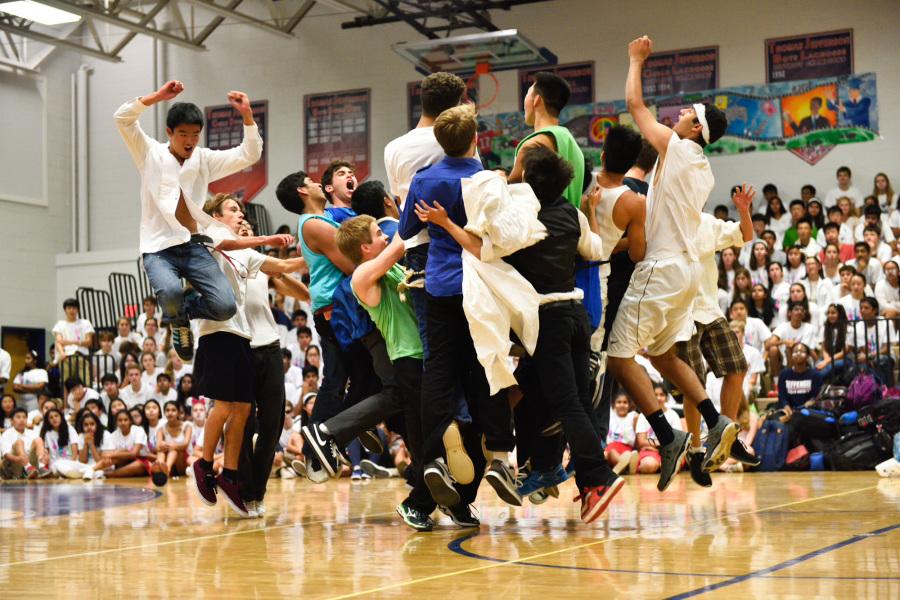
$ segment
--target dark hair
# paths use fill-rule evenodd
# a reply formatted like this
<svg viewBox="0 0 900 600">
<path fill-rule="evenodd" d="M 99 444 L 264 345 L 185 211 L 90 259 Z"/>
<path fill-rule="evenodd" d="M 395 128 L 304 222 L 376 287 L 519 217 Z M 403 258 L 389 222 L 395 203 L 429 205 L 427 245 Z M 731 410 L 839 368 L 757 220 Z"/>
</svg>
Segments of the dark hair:
<svg viewBox="0 0 900 600">
<path fill-rule="evenodd" d="M 811 192 L 811 193 L 814 197 L 816 193 L 816 188 L 812 185 L 810 184 L 806 184 L 801 187 L 801 191 L 807 191 Z"/>
<path fill-rule="evenodd" d="M 159 410 L 159 419 L 164 419 L 163 415 L 162 408 L 159 403 L 155 398 L 151 398 L 146 401 L 141 408 L 142 418 L 142 426 L 149 435 L 149 424 L 146 417 L 146 407 L 151 403 L 155 404 Z"/>
<path fill-rule="evenodd" d="M 617 174 L 624 174 L 634 165 L 642 149 L 642 138 L 633 128 L 617 125 L 609 128 L 606 132 L 603 145 L 603 156 L 604 160 L 603 167 L 606 171 Z"/>
<path fill-rule="evenodd" d="M 101 384 L 110 383 L 114 383 L 118 384 L 119 382 L 117 377 L 113 373 L 107 372 L 102 376 L 100 380 Z"/>
<path fill-rule="evenodd" d="M 126 403 L 120 398 L 110 401 L 109 411 L 107 413 L 109 416 L 108 420 L 107 429 L 111 432 L 115 430 L 115 418 L 118 413 L 113 413 L 113 403 L 117 402 L 122 403 L 123 409 L 117 412 L 128 412 L 128 408 Z"/>
<path fill-rule="evenodd" d="M 594 164 L 592 159 L 588 156 L 584 156 L 584 167 L 582 185 L 582 194 L 586 193 L 591 184 L 593 179 L 591 175 L 594 168 Z M 506 172 L 507 177 L 510 172 Z"/>
<path fill-rule="evenodd" d="M 64 300 L 63 305 L 64 310 L 69 307 L 73 307 L 80 310 L 80 304 L 78 300 L 74 298 L 68 298 Z"/>
<path fill-rule="evenodd" d="M 302 369 L 302 373 L 304 380 L 306 376 L 310 374 L 315 374 L 318 378 L 318 370 L 316 367 L 312 366 L 306 366 Z"/>
<path fill-rule="evenodd" d="M 860 300 L 860 304 L 866 303 L 874 310 L 877 315 L 879 308 L 879 304 L 876 298 L 870 296 L 866 296 Z"/>
<path fill-rule="evenodd" d="M 203 114 L 199 107 L 192 103 L 178 102 L 171 105 L 167 113 L 166 122 L 167 129 L 173 130 L 180 125 L 196 125 L 203 128 Z"/>
<path fill-rule="evenodd" d="M 811 319 L 811 314 L 809 306 L 809 302 L 808 298 L 804 298 L 804 299 L 800 301 L 796 301 L 788 300 L 788 306 L 787 311 L 789 316 L 794 308 L 798 307 L 804 310 L 803 322 L 809 323 Z"/>
<path fill-rule="evenodd" d="M 126 378 L 127 372 L 125 365 L 126 360 L 129 356 L 133 358 L 136 364 L 140 364 L 139 360 L 138 355 L 132 352 L 123 352 L 119 363 L 120 379 L 121 382 L 125 382 Z M 120 347 L 120 352 L 122 349 L 123 343 Z"/>
<path fill-rule="evenodd" d="M 83 386 L 85 385 L 83 381 L 80 377 L 76 376 L 69 376 L 65 381 L 65 386 L 67 390 L 73 388 L 77 386 Z"/>
<path fill-rule="evenodd" d="M 15 407 L 12 412 L 10 416 L 10 418 L 12 418 L 16 416 L 14 415 L 21 413 L 26 415 L 27 418 L 28 411 L 25 408 L 21 407 Z"/>
<path fill-rule="evenodd" d="M 312 337 L 312 329 L 307 326 L 297 327 L 297 334 L 298 338 L 301 333 L 305 333 Z"/>
<path fill-rule="evenodd" d="M 172 378 L 170 374 L 164 371 L 158 374 L 156 379 L 158 383 L 162 378 L 169 380 L 170 384 L 172 382 Z"/>
<path fill-rule="evenodd" d="M 798 220 L 797 225 L 798 226 L 801 224 L 806 224 L 810 226 L 812 229 L 813 225 L 812 219 L 808 216 L 804 216 Z"/>
<path fill-rule="evenodd" d="M 457 75 L 445 72 L 438 72 L 428 76 L 421 82 L 421 100 L 422 114 L 429 118 L 435 118 L 443 111 L 460 103 L 466 91 L 466 83 Z"/>
<path fill-rule="evenodd" d="M 143 298 L 142 303 L 148 303 L 148 302 L 154 305 L 154 306 L 158 306 L 158 303 L 156 297 L 152 295 L 148 295 Z"/>
<path fill-rule="evenodd" d="M 570 164 L 552 150 L 544 146 L 537 145 L 529 148 L 523 158 L 524 179 L 531 187 L 541 203 L 556 200 L 567 187 L 572 180 L 574 173 Z"/>
<path fill-rule="evenodd" d="M 723 211 L 727 213 L 729 212 L 729 210 L 727 206 L 723 204 L 719 204 L 714 207 L 714 213 L 719 211 Z"/>
<path fill-rule="evenodd" d="M 184 390 L 184 383 L 187 378 L 190 378 L 191 388 L 191 395 L 193 395 L 193 383 L 194 379 L 192 374 L 186 372 L 179 380 L 177 386 L 177 394 L 178 402 L 183 406 L 187 406 L 186 401 L 189 396 Z"/>
<path fill-rule="evenodd" d="M 568 103 L 571 93 L 571 89 L 567 81 L 556 74 L 542 71 L 534 74 L 534 92 L 541 97 L 548 112 L 552 116 L 557 117 L 562 110 Z"/>
<path fill-rule="evenodd" d="M 48 432 L 53 430 L 49 420 L 49 415 L 54 412 L 60 415 L 60 422 L 58 434 L 58 445 L 60 449 L 62 449 L 69 445 L 69 427 L 64 415 L 58 408 L 52 408 L 47 411 L 44 416 L 44 420 L 40 432 L 39 437 L 43 440 Z"/>
<path fill-rule="evenodd" d="M 658 152 L 648 140 L 642 138 L 642 144 L 640 153 L 639 153 L 635 162 L 635 166 L 648 173 L 653 167 L 658 157 Z"/>
<path fill-rule="evenodd" d="M 179 402 L 170 400 L 165 402 L 163 406 L 163 410 L 169 406 L 170 405 L 171 405 L 176 408 L 176 411 L 179 407 Z M 164 413 L 161 412 L 161 418 Z"/>
<path fill-rule="evenodd" d="M 767 220 L 765 215 L 761 213 L 756 213 L 752 215 L 751 220 L 753 222 L 761 222 L 765 223 Z"/>
<path fill-rule="evenodd" d="M 793 199 L 789 204 L 789 209 L 792 208 L 797 205 L 801 206 L 805 209 L 806 205 L 802 199 Z"/>
<path fill-rule="evenodd" d="M 864 233 L 870 231 L 875 232 L 880 238 L 881 234 L 881 228 L 877 225 L 869 225 L 865 226 L 863 231 Z"/>
<path fill-rule="evenodd" d="M 867 252 L 871 252 L 871 250 L 866 242 L 862 241 L 854 243 L 854 251 L 858 250 L 863 249 L 867 251 Z"/>
<path fill-rule="evenodd" d="M 102 447 L 103 437 L 106 431 L 104 428 L 100 419 L 89 410 L 83 409 L 76 415 L 75 427 L 77 432 L 83 435 L 84 431 L 84 421 L 87 419 L 91 419 L 95 421 L 96 426 L 96 430 L 94 443 L 97 448 Z"/>
<path fill-rule="evenodd" d="M 714 143 L 723 136 L 727 128 L 728 122 L 725 112 L 714 105 L 707 102 L 703 102 L 706 110 L 705 116 L 709 130 L 709 144 Z M 705 147 L 707 142 L 700 136 L 700 143 L 701 147 Z"/>
<path fill-rule="evenodd" d="M 747 306 L 751 302 L 750 291 L 752 288 L 752 278 L 750 272 L 742 266 L 735 267 L 734 282 L 734 287 L 732 297 L 732 302 L 737 301 L 743 301 Z M 737 280 L 739 276 L 745 276 L 750 282 L 750 289 L 746 291 L 740 290 L 737 284 Z"/>
<path fill-rule="evenodd" d="M 279 182 L 276 188 L 276 196 L 279 202 L 285 210 L 297 214 L 303 214 L 305 210 L 305 205 L 303 199 L 297 191 L 298 188 L 302 188 L 306 186 L 307 173 L 301 170 L 286 176 Z M 298 237 L 303 235 L 298 231 Z"/>
<path fill-rule="evenodd" d="M 97 399 L 94 398 L 87 400 L 84 404 L 83 408 L 87 408 L 92 405 L 97 405 L 101 413 L 106 413 L 105 409 L 103 405 L 102 401 Z"/>
<path fill-rule="evenodd" d="M 282 351 L 282 358 L 292 359 L 292 353 L 290 349 L 286 348 L 282 348 L 281 353 Z"/>
<path fill-rule="evenodd" d="M 778 194 L 778 190 L 776 186 L 772 183 L 768 183 L 763 186 L 762 190 L 763 194 L 767 193 L 768 192 L 773 192 L 777 195 Z"/>
<path fill-rule="evenodd" d="M 347 168 L 354 172 L 355 170 L 353 164 L 344 160 L 333 160 L 328 166 L 323 173 L 321 180 L 323 191 L 327 199 L 331 202 L 332 198 L 332 194 L 325 189 L 328 186 L 332 185 L 334 172 L 342 168 Z"/>
<path fill-rule="evenodd" d="M 739 263 L 737 259 L 738 257 L 738 252 L 732 247 L 728 247 L 721 250 L 719 253 L 717 261 L 718 278 L 717 283 L 717 287 L 724 290 L 728 290 L 728 274 L 725 268 L 724 261 L 721 254 L 726 250 L 730 249 L 735 256 L 735 260 L 732 266 L 732 269 L 736 276 Z"/>
<path fill-rule="evenodd" d="M 770 263 L 771 265 L 771 254 L 768 249 L 768 245 L 763 241 L 757 241 L 751 246 L 751 250 L 748 264 L 751 271 L 754 271 L 760 268 L 765 267 L 767 270 Z M 755 247 L 759 244 L 763 244 L 767 250 L 766 261 L 765 265 L 760 265 L 757 261 L 755 253 Z"/>
<path fill-rule="evenodd" d="M 5 393 L 0 398 L 0 425 L 3 425 L 3 420 L 7 418 L 11 418 L 17 406 L 16 402 L 16 398 L 13 394 Z M 13 409 L 6 413 L 3 412 L 2 403 L 2 398 L 6 398 L 7 396 L 13 400 Z"/>
<path fill-rule="evenodd" d="M 840 231 L 840 227 L 837 223 L 829 222 L 825 224 L 824 225 L 822 229 L 825 231 L 832 229 Z"/>
<path fill-rule="evenodd" d="M 297 309 L 292 312 L 291 318 L 293 319 L 299 316 L 303 316 L 304 318 L 308 318 L 308 315 L 306 311 L 302 309 Z"/>
<path fill-rule="evenodd" d="M 781 213 L 782 215 L 787 212 L 785 208 L 782 200 L 776 195 L 767 201 L 766 206 L 766 211 L 765 215 L 768 223 L 774 216 L 771 207 L 771 203 L 773 200 L 777 200 L 780 207 Z"/>
<path fill-rule="evenodd" d="M 846 337 L 848 320 L 844 306 L 838 303 L 834 303 L 829 306 L 827 310 L 834 308 L 838 313 L 838 322 L 833 324 L 829 322 L 827 318 L 824 321 L 823 349 L 832 356 L 837 353 L 843 351 L 846 345 Z"/>
<path fill-rule="evenodd" d="M 842 172 L 846 173 L 848 177 L 852 177 L 852 173 L 850 168 L 846 166 L 841 166 L 837 169 L 836 174 L 836 176 L 839 176 Z"/>
<path fill-rule="evenodd" d="M 775 315 L 775 304 L 766 286 L 762 284 L 755 284 L 752 288 L 761 287 L 765 293 L 762 309 L 756 308 L 756 303 L 752 299 L 748 306 L 748 314 L 753 317 L 761 319 L 767 326 L 771 326 L 771 323 Z"/>
<path fill-rule="evenodd" d="M 384 185 L 379 180 L 369 180 L 359 185 L 355 190 L 351 199 L 351 206 L 354 212 L 358 215 L 369 215 L 376 219 L 383 218 L 385 215 L 384 200 L 387 195 Z"/>
</svg>

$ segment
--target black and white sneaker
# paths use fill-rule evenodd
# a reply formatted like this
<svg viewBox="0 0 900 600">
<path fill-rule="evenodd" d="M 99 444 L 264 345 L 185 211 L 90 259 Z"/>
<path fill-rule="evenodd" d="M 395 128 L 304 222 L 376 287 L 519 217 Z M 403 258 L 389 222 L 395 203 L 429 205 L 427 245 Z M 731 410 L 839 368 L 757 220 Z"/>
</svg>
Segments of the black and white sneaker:
<svg viewBox="0 0 900 600">
<path fill-rule="evenodd" d="M 744 442 L 738 438 L 732 445 L 730 451 L 730 458 L 734 459 L 748 466 L 757 467 L 760 465 L 760 461 L 759 457 L 751 453 Z"/>
<path fill-rule="evenodd" d="M 451 507 L 440 505 L 438 507 L 445 515 L 449 516 L 456 525 L 463 528 L 476 528 L 480 526 L 480 520 L 473 514 L 471 505 L 459 503 Z"/>
<path fill-rule="evenodd" d="M 714 471 L 720 467 L 730 455 L 731 449 L 735 440 L 740 430 L 740 425 L 734 422 L 726 416 L 720 414 L 715 426 L 709 429 L 706 441 L 707 451 L 703 464 L 703 469 L 708 472 Z"/>
<path fill-rule="evenodd" d="M 358 436 L 358 440 L 367 452 L 380 455 L 384 452 L 384 448 L 376 429 L 372 428 L 365 431 Z"/>
<path fill-rule="evenodd" d="M 360 467 L 364 474 L 366 474 L 373 478 L 383 479 L 384 478 L 390 478 L 392 475 L 390 469 L 386 468 L 368 459 L 364 459 L 360 461 Z"/>
<path fill-rule="evenodd" d="M 434 524 L 433 519 L 428 515 L 409 506 L 402 502 L 396 509 L 397 512 L 408 526 L 418 531 L 432 531 Z"/>
<path fill-rule="evenodd" d="M 691 477 L 694 482 L 703 487 L 712 487 L 712 481 L 709 473 L 705 472 L 702 467 L 705 454 L 705 450 L 702 446 L 695 448 L 690 448 L 688 455 L 688 459 Z"/>
<path fill-rule="evenodd" d="M 341 468 L 341 461 L 338 460 L 339 452 L 333 437 L 323 431 L 323 426 L 319 423 L 313 423 L 300 429 L 305 440 L 310 446 L 316 457 L 330 477 L 336 477 L 340 474 Z"/>
<path fill-rule="evenodd" d="M 669 486 L 681 467 L 682 462 L 691 444 L 692 434 L 678 430 L 673 430 L 674 440 L 668 444 L 660 447 L 661 462 L 660 475 L 657 486 L 659 492 L 665 491 Z"/>
<path fill-rule="evenodd" d="M 174 321 L 169 324 L 172 346 L 181 360 L 186 363 L 192 363 L 194 355 L 194 338 L 190 327 L 190 323 L 187 319 L 182 321 Z"/>
<path fill-rule="evenodd" d="M 492 486 L 499 497 L 508 504 L 515 506 L 522 506 L 522 496 L 518 493 L 516 480 L 509 466 L 499 459 L 493 459 L 484 479 Z"/>
<path fill-rule="evenodd" d="M 443 460 L 439 459 L 425 465 L 423 476 L 430 493 L 436 504 L 440 506 L 454 506 L 460 503 L 460 497 L 458 492 L 455 488 L 453 479 L 451 478 L 449 470 Z"/>
</svg>

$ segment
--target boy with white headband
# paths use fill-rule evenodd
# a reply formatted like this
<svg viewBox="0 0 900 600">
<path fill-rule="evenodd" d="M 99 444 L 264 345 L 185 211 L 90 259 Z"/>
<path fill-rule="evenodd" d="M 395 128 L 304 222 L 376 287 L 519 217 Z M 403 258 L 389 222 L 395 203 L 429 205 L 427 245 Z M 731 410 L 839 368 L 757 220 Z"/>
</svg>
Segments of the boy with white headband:
<svg viewBox="0 0 900 600">
<path fill-rule="evenodd" d="M 722 455 L 727 456 L 740 427 L 718 413 L 695 374 L 687 364 L 678 358 L 675 343 L 689 340 L 693 332 L 692 306 L 699 289 L 701 270 L 695 241 L 702 210 L 714 185 L 714 178 L 702 148 L 719 139 L 725 132 L 727 120 L 723 112 L 713 105 L 705 103 L 682 109 L 679 120 L 671 129 L 659 123 L 642 100 L 641 70 L 652 49 L 652 41 L 645 35 L 629 43 L 630 64 L 626 84 L 626 101 L 628 109 L 643 135 L 660 154 L 650 177 L 650 188 L 647 196 L 646 253 L 637 265 L 614 324 L 608 349 L 608 366 L 617 381 L 621 382 L 647 418 L 660 443 L 662 463 L 658 490 L 666 490 L 691 444 L 691 434 L 672 429 L 659 408 L 648 374 L 633 358 L 645 346 L 655 368 L 683 392 L 686 403 L 696 407 L 708 425 L 707 451 L 703 464 L 704 469 L 710 469 Z"/>
</svg>

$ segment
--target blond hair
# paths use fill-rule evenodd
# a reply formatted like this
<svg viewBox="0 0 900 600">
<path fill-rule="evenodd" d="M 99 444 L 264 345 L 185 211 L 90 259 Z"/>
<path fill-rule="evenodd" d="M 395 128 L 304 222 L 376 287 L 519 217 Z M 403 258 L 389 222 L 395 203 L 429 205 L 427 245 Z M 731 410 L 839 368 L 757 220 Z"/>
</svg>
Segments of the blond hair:
<svg viewBox="0 0 900 600">
<path fill-rule="evenodd" d="M 377 221 L 371 216 L 367 215 L 360 215 L 347 220 L 342 223 L 335 235 L 335 242 L 339 250 L 356 265 L 362 263 L 362 255 L 361 244 L 371 244 L 373 241 L 371 234 L 371 225 Z"/>
<path fill-rule="evenodd" d="M 203 208 L 204 212 L 212 216 L 221 216 L 223 213 L 223 206 L 226 201 L 231 200 L 236 201 L 240 207 L 242 205 L 241 200 L 231 194 L 219 193 L 207 200 Z"/>
<path fill-rule="evenodd" d="M 436 139 L 448 157 L 461 157 L 467 153 L 476 135 L 477 125 L 476 111 L 472 104 L 464 104 L 443 111 L 435 120 L 433 131 Z"/>
</svg>

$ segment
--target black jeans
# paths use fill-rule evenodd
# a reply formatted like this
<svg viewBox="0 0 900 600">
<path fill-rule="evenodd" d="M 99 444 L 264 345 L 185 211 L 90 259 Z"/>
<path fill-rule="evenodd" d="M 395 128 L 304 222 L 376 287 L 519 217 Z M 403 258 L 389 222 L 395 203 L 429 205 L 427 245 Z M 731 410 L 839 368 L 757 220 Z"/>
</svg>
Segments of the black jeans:
<svg viewBox="0 0 900 600">
<path fill-rule="evenodd" d="M 279 343 L 275 343 L 251 350 L 253 365 L 253 384 L 255 403 L 245 428 L 238 470 L 244 499 L 260 501 L 264 499 L 267 484 L 285 417 L 285 400 L 283 364 Z M 255 449 L 252 443 L 253 433 L 259 433 Z"/>
<path fill-rule="evenodd" d="M 519 361 L 515 374 L 523 397 L 514 409 L 517 462 L 521 468 L 530 459 L 531 470 L 544 471 L 554 469 L 561 463 L 565 447 L 565 439 L 560 433 L 550 436 L 541 435 L 542 430 L 553 422 L 551 411 L 548 403 L 544 401 L 544 396 L 533 357 L 523 356 Z"/>
<path fill-rule="evenodd" d="M 606 484 L 612 477 L 611 471 L 605 460 L 590 400 L 589 367 L 591 330 L 587 314 L 578 302 L 567 302 L 544 307 L 539 311 L 539 325 L 540 331 L 534 356 L 534 363 L 544 400 L 550 408 L 553 419 L 561 422 L 574 462 L 576 473 L 576 481 L 579 489 Z"/>
<path fill-rule="evenodd" d="M 313 319 L 320 338 L 321 353 L 323 364 L 323 375 L 310 421 L 317 423 L 323 422 L 339 413 L 343 407 L 344 397 L 348 379 L 348 358 L 337 341 L 329 320 L 324 315 L 316 314 Z M 311 455 L 307 453 L 305 448 L 304 454 L 309 458 Z"/>
<path fill-rule="evenodd" d="M 478 361 L 462 304 L 462 296 L 436 297 L 426 293 L 427 330 L 429 353 L 425 361 L 425 374 L 422 387 L 423 404 L 422 417 L 422 429 L 424 433 L 424 460 L 427 464 L 444 454 L 442 435 L 457 413 L 456 384 L 460 383 L 476 428 L 484 432 L 486 449 L 496 451 L 511 451 L 514 446 L 510 408 L 505 393 L 492 399 L 483 368 Z M 470 454 L 473 460 L 478 457 Z M 482 455 L 480 450 L 475 454 Z"/>
</svg>

